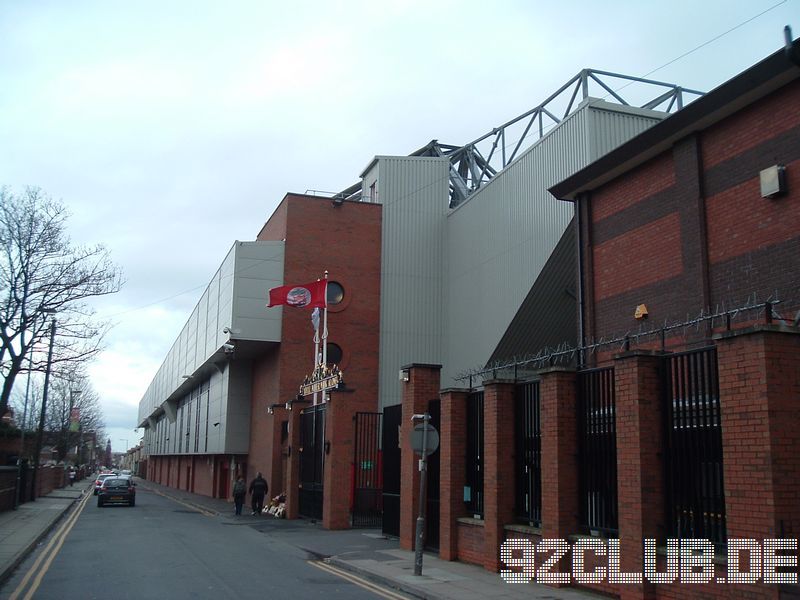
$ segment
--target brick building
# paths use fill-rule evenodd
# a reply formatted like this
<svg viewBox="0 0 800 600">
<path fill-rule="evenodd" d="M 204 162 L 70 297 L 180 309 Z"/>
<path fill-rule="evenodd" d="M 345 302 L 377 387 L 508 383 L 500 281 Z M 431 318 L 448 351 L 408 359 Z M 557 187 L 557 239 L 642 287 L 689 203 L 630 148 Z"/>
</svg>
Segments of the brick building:
<svg viewBox="0 0 800 600">
<path fill-rule="evenodd" d="M 576 269 L 578 345 L 553 350 L 525 362 L 497 364 L 470 372 L 471 387 L 440 389 L 441 414 L 439 551 L 442 558 L 480 564 L 494 572 L 506 567 L 500 548 L 506 540 L 517 539 L 518 550 L 544 539 L 561 539 L 585 549 L 585 574 L 577 581 L 570 551 L 554 568 L 565 574 L 554 578 L 552 585 L 574 584 L 623 598 L 773 598 L 796 596 L 800 529 L 800 420 L 795 409 L 800 401 L 800 133 L 800 66 L 781 50 L 549 189 L 554 197 L 575 204 Z M 702 539 L 708 567 L 697 578 L 710 583 L 690 584 L 664 574 L 658 585 L 641 576 L 646 558 L 667 572 L 666 539 Z M 733 563 L 728 556 L 741 538 L 753 540 L 767 557 L 770 539 L 785 539 L 784 574 L 768 585 L 752 565 L 753 552 L 737 552 L 744 574 L 738 583 L 722 583 Z M 438 365 L 409 365 L 403 396 L 404 411 L 419 410 L 440 380 Z M 411 548 L 411 521 L 402 519 L 401 544 Z M 539 370 L 523 380 L 515 375 L 522 368 Z M 409 481 L 403 505 L 411 500 L 416 488 Z M 619 540 L 620 555 L 610 556 L 611 541 Z M 622 579 L 609 583 L 612 570 L 623 573 Z"/>
<path fill-rule="evenodd" d="M 320 484 L 333 492 L 306 498 L 328 528 L 349 527 L 351 492 L 332 482 L 350 480 L 354 412 L 376 410 L 381 208 L 378 204 L 345 201 L 333 203 L 331 199 L 288 193 L 252 242 L 236 242 L 200 300 L 140 404 L 140 426 L 145 429 L 142 456 L 150 480 L 213 497 L 230 498 L 233 480 L 240 474 L 251 480 L 259 470 L 268 480 L 271 496 L 286 492 L 287 516 L 297 516 L 301 504 L 299 478 L 303 455 L 309 456 L 314 439 L 302 439 L 301 410 L 314 401 L 312 397 L 298 398 L 298 389 L 315 365 L 311 311 L 288 307 L 266 308 L 270 287 L 313 282 L 329 270 L 328 359 L 344 372 L 346 390 L 333 393 L 327 403 L 319 396 L 320 412 L 327 424 L 326 444 L 316 444 L 314 451 Z"/>
</svg>

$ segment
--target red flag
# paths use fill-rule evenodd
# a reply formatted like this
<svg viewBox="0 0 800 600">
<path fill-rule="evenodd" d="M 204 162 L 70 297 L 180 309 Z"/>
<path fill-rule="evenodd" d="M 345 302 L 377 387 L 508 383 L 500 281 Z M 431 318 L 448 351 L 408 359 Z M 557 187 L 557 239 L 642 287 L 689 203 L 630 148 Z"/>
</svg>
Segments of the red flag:
<svg viewBox="0 0 800 600">
<path fill-rule="evenodd" d="M 304 308 L 326 308 L 326 294 L 327 280 L 323 279 L 308 284 L 280 286 L 269 290 L 269 302 L 268 307 L 279 305 L 286 305 Z"/>
</svg>

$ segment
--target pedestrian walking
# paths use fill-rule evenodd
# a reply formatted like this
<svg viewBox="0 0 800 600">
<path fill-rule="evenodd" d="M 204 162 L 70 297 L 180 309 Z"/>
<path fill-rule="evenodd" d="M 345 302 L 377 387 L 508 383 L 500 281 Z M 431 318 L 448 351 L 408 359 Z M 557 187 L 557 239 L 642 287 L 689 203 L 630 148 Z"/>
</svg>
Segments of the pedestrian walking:
<svg viewBox="0 0 800 600">
<path fill-rule="evenodd" d="M 233 490 L 233 496 L 235 507 L 235 515 L 240 516 L 242 513 L 242 509 L 247 491 L 246 484 L 244 478 L 240 475 L 234 485 Z"/>
<path fill-rule="evenodd" d="M 251 500 L 252 502 L 252 515 L 260 514 L 263 509 L 264 501 L 266 495 L 268 491 L 268 485 L 266 480 L 262 476 L 261 472 L 258 472 L 255 479 L 250 483 L 249 490 L 252 496 Z"/>
<path fill-rule="evenodd" d="M 70 469 L 68 475 L 70 486 L 73 486 L 76 475 L 76 473 L 74 469 Z"/>
</svg>

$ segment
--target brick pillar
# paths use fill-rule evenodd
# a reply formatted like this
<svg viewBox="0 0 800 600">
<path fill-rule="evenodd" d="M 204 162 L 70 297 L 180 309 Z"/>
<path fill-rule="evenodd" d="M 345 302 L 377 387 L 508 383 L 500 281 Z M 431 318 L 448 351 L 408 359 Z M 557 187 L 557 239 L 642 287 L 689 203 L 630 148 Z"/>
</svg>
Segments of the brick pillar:
<svg viewBox="0 0 800 600">
<path fill-rule="evenodd" d="M 450 561 L 458 559 L 458 538 L 457 519 L 469 515 L 463 500 L 463 492 L 466 481 L 465 472 L 466 442 L 466 403 L 470 391 L 466 389 L 450 389 L 442 391 L 441 397 L 440 466 L 440 533 L 439 558 Z"/>
<path fill-rule="evenodd" d="M 800 412 L 800 329 L 779 326 L 758 326 L 716 336 L 722 421 L 724 480 L 728 538 L 800 538 Z"/>
<path fill-rule="evenodd" d="M 408 372 L 409 380 L 403 383 L 402 402 L 402 419 L 400 433 L 401 464 L 400 507 L 400 548 L 407 550 L 413 549 L 418 511 L 419 481 L 418 461 L 420 457 L 413 452 L 409 438 L 412 427 L 412 415 L 426 413 L 429 401 L 439 398 L 441 365 L 431 365 L 413 364 L 401 368 Z"/>
<path fill-rule="evenodd" d="M 664 539 L 665 492 L 662 474 L 664 470 L 661 457 L 664 451 L 660 371 L 663 358 L 651 351 L 633 351 L 616 356 L 614 368 L 615 391 L 618 513 L 621 559 L 620 572 L 641 573 L 644 562 L 643 542 L 645 538 Z M 619 587 L 622 600 L 646 599 L 655 598 L 655 585 L 646 582 L 641 584 L 626 584 Z"/>
<path fill-rule="evenodd" d="M 286 495 L 286 501 L 285 505 L 286 511 L 285 515 L 287 519 L 296 519 L 299 515 L 299 506 L 300 460 L 300 410 L 295 407 L 295 409 L 287 412 L 289 424 L 289 453 L 287 464 L 286 482 L 284 488 Z"/>
<path fill-rule="evenodd" d="M 578 487 L 579 483 L 577 454 L 578 450 L 576 411 L 576 376 L 574 370 L 561 367 L 554 367 L 541 372 L 540 390 L 542 463 L 541 468 L 542 490 L 542 538 L 567 538 L 578 531 L 579 521 Z M 564 573 L 570 569 L 570 564 L 563 563 L 560 570 Z"/>
<path fill-rule="evenodd" d="M 350 528 L 350 501 L 351 495 L 354 427 L 354 412 L 350 407 L 345 394 L 334 394 L 326 406 L 325 440 L 326 448 L 324 471 L 323 527 L 332 530 Z"/>
<path fill-rule="evenodd" d="M 484 473 L 484 529 L 485 541 L 484 568 L 498 573 L 502 564 L 500 560 L 500 547 L 504 539 L 504 527 L 513 521 L 515 480 L 514 465 L 514 382 L 494 380 L 484 382 L 484 450 L 483 457 Z"/>
</svg>

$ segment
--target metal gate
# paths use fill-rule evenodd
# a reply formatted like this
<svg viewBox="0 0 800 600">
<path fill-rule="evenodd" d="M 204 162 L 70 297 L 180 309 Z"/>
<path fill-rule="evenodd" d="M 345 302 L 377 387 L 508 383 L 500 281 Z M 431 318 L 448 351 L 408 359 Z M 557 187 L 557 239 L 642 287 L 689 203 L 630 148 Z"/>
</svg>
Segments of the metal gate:
<svg viewBox="0 0 800 600">
<path fill-rule="evenodd" d="M 440 514 L 440 453 L 438 449 L 428 457 L 427 466 L 426 509 L 425 522 L 426 526 L 425 541 L 425 549 L 438 552 L 439 548 Z M 441 432 L 440 405 L 440 399 L 429 401 L 428 410 L 430 417 L 430 423 L 437 431 Z"/>
<path fill-rule="evenodd" d="M 577 395 L 580 438 L 580 494 L 581 524 L 587 532 L 601 532 L 616 536 L 618 529 L 617 473 L 615 399 L 614 389 L 615 383 L 613 366 L 579 372 Z"/>
<path fill-rule="evenodd" d="M 666 423 L 668 448 L 667 455 L 667 475 L 669 494 L 669 534 L 675 537 L 704 538 L 722 546 L 726 541 L 726 512 L 724 491 L 721 419 L 716 350 L 712 347 L 699 350 L 674 354 L 666 359 Z"/>
<path fill-rule="evenodd" d="M 325 411 L 326 405 L 320 404 L 302 410 L 300 417 L 300 472 L 299 511 L 300 515 L 313 519 L 322 519 L 323 513 L 323 490 L 325 422 Z"/>
<path fill-rule="evenodd" d="M 539 386 L 538 380 L 517 385 L 514 399 L 515 409 L 515 516 L 518 521 L 531 526 L 541 526 L 541 416 Z"/>
<path fill-rule="evenodd" d="M 352 467 L 351 511 L 352 517 L 352 527 L 376 528 L 382 525 L 382 455 L 380 447 L 381 425 L 382 413 L 368 412 L 357 412 L 354 417 L 355 430 L 354 445 L 354 457 Z"/>
<path fill-rule="evenodd" d="M 402 404 L 384 407 L 382 422 L 382 505 L 383 509 L 382 520 L 382 532 L 386 535 L 399 537 L 400 524 L 400 480 L 401 452 L 399 444 L 399 429 L 402 419 Z"/>
</svg>

